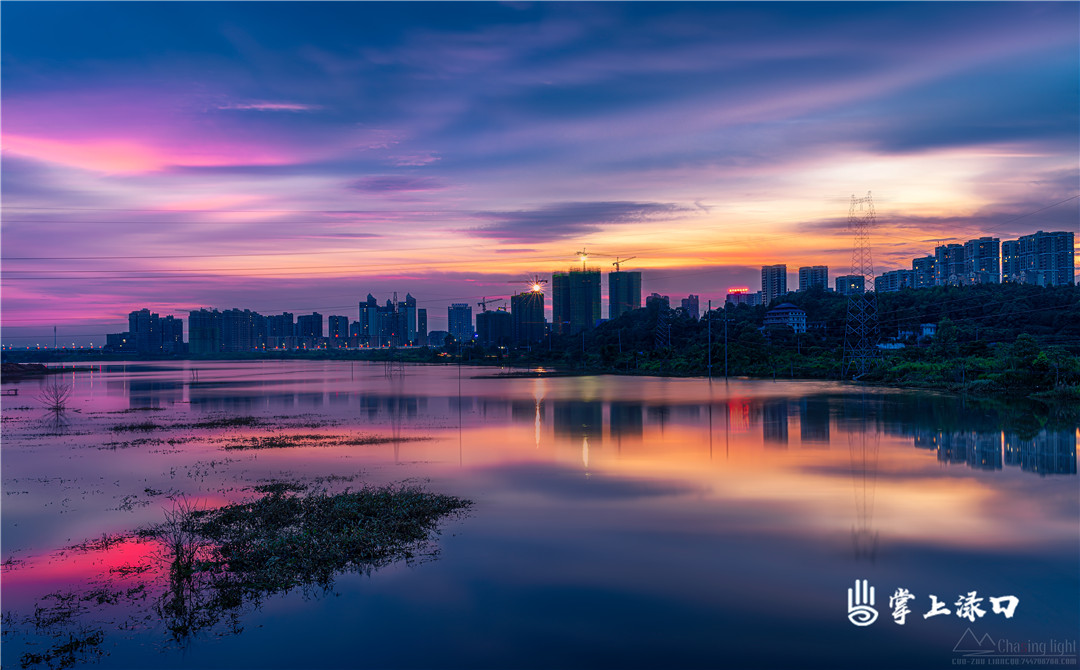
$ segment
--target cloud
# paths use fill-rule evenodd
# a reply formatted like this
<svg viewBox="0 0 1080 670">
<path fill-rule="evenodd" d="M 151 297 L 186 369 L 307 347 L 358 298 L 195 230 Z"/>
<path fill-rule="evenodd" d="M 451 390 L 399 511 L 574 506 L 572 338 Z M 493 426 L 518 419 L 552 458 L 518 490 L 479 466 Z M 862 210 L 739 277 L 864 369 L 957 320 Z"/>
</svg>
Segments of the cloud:
<svg viewBox="0 0 1080 670">
<path fill-rule="evenodd" d="M 377 175 L 363 178 L 352 183 L 351 187 L 360 191 L 376 193 L 430 191 L 444 188 L 443 184 L 434 178 L 426 177 L 417 177 L 402 175 Z"/>
<path fill-rule="evenodd" d="M 416 154 L 395 156 L 391 157 L 391 161 L 395 166 L 402 167 L 415 167 L 424 166 L 438 161 L 442 158 L 435 152 L 427 152 Z"/>
<path fill-rule="evenodd" d="M 596 232 L 604 225 L 668 221 L 680 218 L 694 209 L 668 203 L 616 201 L 603 202 L 572 202 L 558 203 L 531 210 L 478 212 L 475 216 L 482 219 L 492 220 L 496 223 L 468 231 L 475 235 L 505 240 L 528 241 L 549 241 L 553 239 L 565 239 Z"/>
<path fill-rule="evenodd" d="M 264 111 L 275 111 L 294 112 L 313 111 L 322 109 L 322 105 L 314 105 L 298 103 L 276 102 L 253 102 L 249 103 L 231 103 L 218 106 L 218 109 L 225 110 Z"/>
<path fill-rule="evenodd" d="M 326 233 L 322 234 L 299 235 L 294 237 L 305 239 L 383 239 L 382 235 L 371 233 Z"/>
</svg>

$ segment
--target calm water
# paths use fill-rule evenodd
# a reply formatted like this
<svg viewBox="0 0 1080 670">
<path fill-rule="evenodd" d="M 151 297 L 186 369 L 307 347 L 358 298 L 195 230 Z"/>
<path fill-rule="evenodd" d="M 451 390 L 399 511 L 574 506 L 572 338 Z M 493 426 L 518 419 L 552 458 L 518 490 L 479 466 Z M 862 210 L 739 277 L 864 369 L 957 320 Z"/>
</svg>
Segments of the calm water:
<svg viewBox="0 0 1080 670">
<path fill-rule="evenodd" d="M 63 376 L 75 394 L 59 422 L 34 402 L 45 381 L 21 382 L 18 396 L 3 396 L 3 664 L 15 668 L 26 651 L 42 654 L 59 643 L 101 630 L 100 654 L 85 652 L 75 660 L 105 667 L 178 667 L 573 668 L 577 667 L 940 668 L 990 659 L 990 663 L 1075 662 L 1080 582 L 1077 425 L 1021 407 L 1005 409 L 926 394 L 863 389 L 832 383 L 588 377 L 476 379 L 497 372 L 489 368 L 411 367 L 388 377 L 382 364 L 277 361 L 111 365 Z M 148 543 L 126 541 L 103 551 L 70 546 L 158 522 L 181 496 L 207 507 L 252 496 L 251 486 L 273 479 L 299 480 L 332 488 L 409 481 L 475 501 L 469 515 L 443 523 L 436 558 L 338 577 L 330 591 L 312 587 L 240 607 L 235 620 L 210 626 L 183 645 L 171 640 L 147 597 L 99 603 L 94 594 L 161 589 L 161 558 Z M 399 438 L 387 444 L 228 451 L 224 446 L 265 435 L 358 435 Z M 856 627 L 848 619 L 848 592 L 860 578 L 876 588 L 877 621 Z M 258 426 L 193 430 L 190 423 L 234 416 L 256 416 Z M 904 626 L 895 624 L 888 600 L 901 587 L 914 594 Z M 958 599 L 974 590 L 986 615 L 970 620 L 956 616 Z M 1008 595 L 1020 599 L 1011 619 L 993 612 L 989 598 Z M 71 615 L 50 625 L 39 625 L 64 597 Z M 149 421 L 165 428 L 144 432 L 113 431 L 114 426 Z M 953 613 L 927 618 L 933 593 Z M 981 644 L 988 657 L 965 656 Z"/>
</svg>

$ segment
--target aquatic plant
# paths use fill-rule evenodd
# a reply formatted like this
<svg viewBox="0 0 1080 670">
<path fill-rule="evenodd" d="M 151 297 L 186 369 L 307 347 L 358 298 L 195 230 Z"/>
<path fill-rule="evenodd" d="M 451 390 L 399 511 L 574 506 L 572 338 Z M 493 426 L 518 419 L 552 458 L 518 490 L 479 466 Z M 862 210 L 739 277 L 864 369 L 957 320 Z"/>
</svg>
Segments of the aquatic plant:
<svg viewBox="0 0 1080 670">
<path fill-rule="evenodd" d="M 255 488 L 262 496 L 254 500 L 213 509 L 199 509 L 183 499 L 167 514 L 165 522 L 147 532 L 162 542 L 169 566 L 169 587 L 156 606 L 175 640 L 181 643 L 198 631 L 228 619 L 237 631 L 241 606 L 258 603 L 269 595 L 307 586 L 330 587 L 336 574 L 348 571 L 369 571 L 396 561 L 435 555 L 435 549 L 427 544 L 441 517 L 466 509 L 472 502 L 429 492 L 417 487 L 392 486 L 333 494 L 322 491 L 305 492 L 305 485 L 289 482 L 273 482 Z"/>
</svg>

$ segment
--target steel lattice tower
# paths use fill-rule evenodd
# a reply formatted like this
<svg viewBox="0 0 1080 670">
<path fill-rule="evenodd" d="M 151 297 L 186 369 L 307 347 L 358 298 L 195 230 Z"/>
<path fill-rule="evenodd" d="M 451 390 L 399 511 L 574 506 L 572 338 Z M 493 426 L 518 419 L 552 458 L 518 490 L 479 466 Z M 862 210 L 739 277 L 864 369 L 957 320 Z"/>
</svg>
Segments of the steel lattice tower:
<svg viewBox="0 0 1080 670">
<path fill-rule="evenodd" d="M 865 198 L 856 198 L 853 194 L 849 211 L 849 225 L 855 237 L 850 275 L 863 277 L 865 292 L 848 294 L 843 369 L 844 378 L 859 378 L 867 372 L 878 357 L 878 324 L 876 295 L 873 284 L 874 280 L 873 264 L 869 239 L 870 229 L 875 219 L 875 214 L 872 196 L 869 191 Z"/>
</svg>

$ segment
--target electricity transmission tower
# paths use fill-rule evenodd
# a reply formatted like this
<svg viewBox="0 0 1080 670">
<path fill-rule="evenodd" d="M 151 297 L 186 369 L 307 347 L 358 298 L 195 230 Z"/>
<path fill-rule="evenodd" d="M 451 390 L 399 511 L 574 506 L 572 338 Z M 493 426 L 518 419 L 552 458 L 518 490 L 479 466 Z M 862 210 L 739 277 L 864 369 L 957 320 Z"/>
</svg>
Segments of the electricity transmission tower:
<svg viewBox="0 0 1080 670">
<path fill-rule="evenodd" d="M 855 237 L 850 275 L 863 277 L 864 293 L 850 293 L 848 297 L 843 365 L 843 377 L 857 379 L 867 373 L 878 356 L 878 320 L 876 294 L 873 287 L 874 277 L 873 265 L 869 240 L 870 229 L 876 219 L 872 197 L 869 191 L 864 198 L 856 198 L 853 194 L 849 211 L 849 225 Z"/>
</svg>

